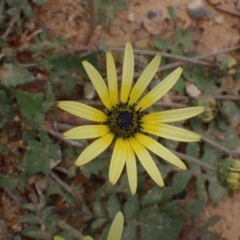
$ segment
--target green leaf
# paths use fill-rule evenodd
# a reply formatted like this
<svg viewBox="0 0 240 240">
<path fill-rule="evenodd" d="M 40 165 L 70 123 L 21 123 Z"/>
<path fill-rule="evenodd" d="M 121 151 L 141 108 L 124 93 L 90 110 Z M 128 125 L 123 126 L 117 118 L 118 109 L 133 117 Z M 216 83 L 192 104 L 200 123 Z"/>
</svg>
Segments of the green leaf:
<svg viewBox="0 0 240 240">
<path fill-rule="evenodd" d="M 181 226 L 181 222 L 180 221 L 170 217 L 169 215 L 164 213 L 160 213 L 156 208 L 146 208 L 141 211 L 139 217 L 138 221 L 139 223 L 141 240 L 142 239 L 160 240 L 158 239 L 164 240 L 175 239 L 180 230 Z"/>
<path fill-rule="evenodd" d="M 0 176 L 0 186 L 9 190 L 13 190 L 17 187 L 21 189 L 23 189 L 25 185 L 26 179 L 25 180 L 25 175 L 23 173 L 19 174 L 13 173 L 9 173 L 9 174 L 2 176 Z"/>
<path fill-rule="evenodd" d="M 186 155 L 199 159 L 199 144 L 196 142 L 192 142 L 187 144 Z M 200 166 L 195 163 L 188 162 L 188 165 L 191 170 L 192 173 L 196 173 L 198 174 L 201 170 Z"/>
<path fill-rule="evenodd" d="M 22 216 L 20 216 L 20 221 L 24 223 L 38 224 L 40 223 L 40 219 L 39 219 L 33 214 L 26 214 Z"/>
<path fill-rule="evenodd" d="M 124 227 L 122 237 L 122 239 L 127 240 L 132 240 L 136 239 L 136 227 L 137 227 L 135 223 L 129 223 L 125 226 Z"/>
<path fill-rule="evenodd" d="M 99 198 L 97 198 L 93 203 L 93 210 L 96 215 L 100 217 L 106 217 L 106 213 L 104 208 Z"/>
<path fill-rule="evenodd" d="M 209 182 L 208 190 L 209 196 L 213 203 L 217 205 L 221 202 L 222 199 L 227 197 L 228 195 L 228 190 L 221 186 L 219 183 L 215 182 Z"/>
<path fill-rule="evenodd" d="M 164 202 L 168 199 L 170 199 L 173 195 L 173 189 L 168 187 L 163 188 L 157 187 L 155 187 L 151 189 L 143 196 L 142 204 L 144 207 L 155 206 L 153 205 L 159 204 Z"/>
<path fill-rule="evenodd" d="M 172 201 L 168 203 L 168 204 L 163 207 L 162 212 L 164 212 L 168 214 L 170 214 L 168 215 L 174 218 L 180 218 L 182 217 L 180 209 L 180 202 L 178 201 Z"/>
<path fill-rule="evenodd" d="M 41 6 L 46 4 L 47 2 L 47 0 L 32 0 L 36 5 Z"/>
<path fill-rule="evenodd" d="M 229 119 L 233 119 L 235 115 L 239 112 L 239 106 L 234 102 L 230 100 L 225 100 L 223 101 L 222 102 L 222 106 L 221 108 L 223 112 L 227 115 Z"/>
<path fill-rule="evenodd" d="M 161 51 L 167 51 L 169 49 L 170 45 L 170 43 L 166 40 L 162 38 L 158 37 L 154 37 L 153 40 L 153 45 Z"/>
<path fill-rule="evenodd" d="M 176 91 L 181 95 L 185 95 L 185 81 L 183 77 L 181 76 L 180 76 L 174 87 L 175 87 Z"/>
<path fill-rule="evenodd" d="M 196 183 L 196 188 L 199 200 L 203 201 L 203 202 L 207 203 L 208 197 L 208 196 L 205 184 L 206 184 L 206 179 L 199 177 L 198 176 Z"/>
<path fill-rule="evenodd" d="M 118 199 L 116 195 L 117 194 L 114 194 L 108 199 L 106 208 L 107 208 L 108 215 L 112 218 L 114 218 L 116 214 L 120 209 L 120 204 Z"/>
<path fill-rule="evenodd" d="M 25 228 L 22 232 L 22 235 L 28 237 L 35 239 L 45 239 L 43 240 L 47 239 L 46 234 L 45 232 L 41 231 L 39 227 L 27 227 L 29 228 Z"/>
<path fill-rule="evenodd" d="M 187 203 L 183 210 L 184 213 L 188 215 L 192 218 L 196 218 L 200 213 L 203 209 L 205 205 L 205 203 L 203 201 L 199 200 L 194 200 L 192 201 Z"/>
<path fill-rule="evenodd" d="M 4 64 L 3 66 L 1 76 L 2 74 L 2 84 L 6 85 L 7 86 L 12 86 L 14 87 L 20 84 L 21 84 L 33 81 L 34 79 L 34 78 L 31 73 L 17 62 L 14 62 L 10 64 Z"/>
<path fill-rule="evenodd" d="M 98 219 L 94 220 L 91 224 L 90 229 L 95 232 L 102 226 L 103 226 L 103 224 L 107 221 L 104 219 Z"/>
<path fill-rule="evenodd" d="M 29 93 L 19 90 L 17 90 L 16 93 L 17 99 L 20 106 L 22 115 L 25 117 L 30 118 L 37 122 L 41 123 L 43 120 L 43 109 L 43 97 L 41 93 L 37 94 L 38 95 L 33 95 Z"/>
<path fill-rule="evenodd" d="M 190 180 L 192 176 L 192 173 L 189 171 L 179 171 L 181 172 L 177 172 L 174 176 L 173 181 L 173 185 L 175 193 L 176 194 L 180 193 L 181 192 L 186 188 L 188 183 Z"/>
<path fill-rule="evenodd" d="M 26 156 L 24 160 L 24 165 L 23 165 L 26 172 L 30 174 L 35 174 L 39 172 L 41 172 L 45 174 L 48 174 L 50 170 L 50 162 L 47 150 L 48 149 L 44 149 L 44 147 L 42 144 L 42 143 L 35 141 L 29 141 L 30 148 L 27 151 Z"/>
<path fill-rule="evenodd" d="M 101 171 L 106 167 L 107 163 L 109 160 L 109 158 L 100 158 L 100 157 L 98 158 L 93 161 L 89 162 L 89 163 L 84 165 L 80 167 L 81 171 L 81 172 L 85 177 L 89 179 L 90 178 L 92 174 L 97 174 Z"/>
<path fill-rule="evenodd" d="M 213 148 L 212 148 L 207 145 L 205 145 L 204 148 L 204 153 L 201 159 L 203 161 L 209 164 L 214 167 L 217 167 L 218 165 L 218 160 L 220 159 L 221 153 Z M 206 170 L 209 174 L 214 175 L 216 174 L 214 173 L 210 170 Z"/>
<path fill-rule="evenodd" d="M 172 19 L 177 26 L 178 21 L 176 13 L 174 7 L 171 5 L 167 7 L 168 11 L 169 14 Z"/>
<path fill-rule="evenodd" d="M 80 81 L 75 77 L 67 77 L 69 78 L 65 79 L 62 86 L 63 86 L 63 90 L 66 94 L 68 96 L 72 94 L 78 81 Z"/>
<path fill-rule="evenodd" d="M 31 7 L 28 1 L 29 0 L 25 0 L 22 6 L 23 11 L 25 16 L 28 18 L 32 18 L 33 16 L 33 12 Z"/>
<path fill-rule="evenodd" d="M 98 190 L 95 194 L 95 198 L 98 198 L 104 196 L 109 196 L 116 192 L 115 187 L 111 184 L 107 182 L 108 183 L 103 184 Z"/>
<path fill-rule="evenodd" d="M 138 215 L 140 209 L 138 197 L 139 196 L 135 195 L 130 197 L 129 197 L 124 205 L 124 216 L 126 220 L 127 221 L 136 219 Z"/>
<path fill-rule="evenodd" d="M 12 7 L 15 7 L 19 5 L 21 1 L 22 0 L 6 0 L 7 4 Z"/>
</svg>

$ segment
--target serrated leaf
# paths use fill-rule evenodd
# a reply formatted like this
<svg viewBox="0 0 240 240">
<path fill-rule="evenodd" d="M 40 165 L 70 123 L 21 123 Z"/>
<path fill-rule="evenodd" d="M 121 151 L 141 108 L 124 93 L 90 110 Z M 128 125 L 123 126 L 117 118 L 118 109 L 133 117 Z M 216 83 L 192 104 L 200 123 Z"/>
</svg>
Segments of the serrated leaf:
<svg viewBox="0 0 240 240">
<path fill-rule="evenodd" d="M 162 188 L 159 187 L 155 187 L 151 189 L 143 196 L 142 205 L 145 207 L 154 206 L 155 204 L 159 204 L 164 202 L 168 199 L 173 195 L 173 189 L 168 187 Z"/>
<path fill-rule="evenodd" d="M 196 188 L 199 200 L 203 201 L 203 202 L 207 203 L 208 197 L 207 190 L 205 185 L 206 183 L 206 179 L 199 177 L 198 176 L 196 183 Z"/>
<path fill-rule="evenodd" d="M 47 235 L 46 237 L 46 232 L 41 231 L 40 228 L 36 227 L 27 227 L 29 228 L 25 228 L 22 232 L 23 235 L 27 237 L 29 237 L 35 239 L 44 239 L 44 240 L 50 237 L 50 236 Z"/>
<path fill-rule="evenodd" d="M 216 182 L 211 182 L 213 181 L 209 182 L 208 191 L 209 196 L 213 203 L 217 205 L 221 202 L 222 199 L 228 196 L 228 190 L 223 187 L 218 183 Z"/>
<path fill-rule="evenodd" d="M 4 64 L 2 69 L 1 72 L 2 80 L 2 84 L 6 85 L 7 86 L 12 86 L 14 87 L 20 84 L 21 84 L 33 81 L 34 79 L 34 78 L 31 73 L 17 62 L 14 62 L 10 64 Z"/>
<path fill-rule="evenodd" d="M 1 186 L 11 191 L 12 190 L 14 190 L 17 186 L 19 189 L 23 189 L 25 186 L 26 179 L 24 173 L 17 174 L 15 173 L 9 173 L 9 174 L 2 176 L 0 176 L 0 186 Z"/>
<path fill-rule="evenodd" d="M 89 163 L 84 165 L 80 167 L 81 171 L 81 172 L 85 177 L 89 179 L 90 178 L 92 174 L 97 174 L 101 171 L 106 167 L 106 164 L 109 160 L 109 158 L 99 158 L 94 161 L 89 162 Z"/>
<path fill-rule="evenodd" d="M 26 214 L 20 217 L 20 221 L 24 223 L 39 224 L 40 222 L 40 220 L 35 216 L 37 215 L 31 214 Z"/>
<path fill-rule="evenodd" d="M 32 119 L 40 123 L 43 121 L 43 95 L 41 94 L 33 95 L 29 93 L 19 90 L 16 93 L 17 99 L 20 106 L 22 115 L 25 117 L 31 118 Z"/>
<path fill-rule="evenodd" d="M 186 155 L 193 157 L 197 159 L 199 159 L 199 144 L 196 142 L 192 142 L 187 144 Z M 190 169 L 192 173 L 194 173 L 198 174 L 201 170 L 200 166 L 195 163 L 189 162 L 188 163 L 188 169 Z"/>
<path fill-rule="evenodd" d="M 164 206 L 162 210 L 164 212 L 170 215 L 171 217 L 180 218 L 182 217 L 181 212 L 182 211 L 179 211 L 180 206 L 180 202 L 178 201 L 171 201 L 171 202 Z"/>
<path fill-rule="evenodd" d="M 189 171 L 182 171 L 175 173 L 175 174 L 173 178 L 173 185 L 175 193 L 176 194 L 177 194 L 183 191 L 186 187 L 192 176 L 192 173 Z"/>
<path fill-rule="evenodd" d="M 93 210 L 96 215 L 100 217 L 106 217 L 106 213 L 104 208 L 99 198 L 97 198 L 93 203 Z"/>
<path fill-rule="evenodd" d="M 143 239 L 160 240 L 158 239 L 164 240 L 175 239 L 175 238 L 179 232 L 181 227 L 181 221 L 175 219 L 164 213 L 160 213 L 156 208 L 147 208 L 145 209 L 144 209 L 140 212 L 138 221 L 139 223 L 141 239 Z"/>
<path fill-rule="evenodd" d="M 112 184 L 108 183 L 106 183 L 102 185 L 95 194 L 95 198 L 98 198 L 104 196 L 109 196 L 116 192 L 115 188 Z"/>
<path fill-rule="evenodd" d="M 174 7 L 171 5 L 167 7 L 168 11 L 169 14 L 172 19 L 177 26 L 178 21 L 176 13 Z"/>
<path fill-rule="evenodd" d="M 187 203 L 184 208 L 183 211 L 185 214 L 192 218 L 196 218 L 200 213 L 203 209 L 203 208 L 205 205 L 205 203 L 203 201 L 199 200 L 194 200 L 192 201 Z"/>
<path fill-rule="evenodd" d="M 103 226 L 103 225 L 106 221 L 106 219 L 98 219 L 94 220 L 91 224 L 90 229 L 91 227 L 91 230 L 95 231 L 99 229 L 99 228 Z"/>
<path fill-rule="evenodd" d="M 222 106 L 221 108 L 224 113 L 228 116 L 228 118 L 232 120 L 234 117 L 239 111 L 239 107 L 235 102 L 228 100 L 224 100 L 226 101 L 222 101 Z"/>
<path fill-rule="evenodd" d="M 33 12 L 31 7 L 28 1 L 29 0 L 24 0 L 24 4 L 23 2 L 22 7 L 24 14 L 27 18 L 32 18 L 33 16 Z"/>
<path fill-rule="evenodd" d="M 140 209 L 138 196 L 136 195 L 129 197 L 124 205 L 124 216 L 127 221 L 136 219 L 138 215 Z"/>
<path fill-rule="evenodd" d="M 136 227 L 137 227 L 135 223 L 129 223 L 125 226 L 124 227 L 122 237 L 122 239 L 127 240 L 132 240 L 136 239 Z"/>
<path fill-rule="evenodd" d="M 108 199 L 106 209 L 107 207 L 108 215 L 112 218 L 114 218 L 117 212 L 120 211 L 120 204 L 116 194 L 114 194 Z"/>
<path fill-rule="evenodd" d="M 170 45 L 170 43 L 166 40 L 162 38 L 158 37 L 154 37 L 153 40 L 153 45 L 161 51 L 167 51 L 169 49 Z"/>
<path fill-rule="evenodd" d="M 25 171 L 30 174 L 35 174 L 39 172 L 41 172 L 45 174 L 49 173 L 50 169 L 50 162 L 49 158 L 48 153 L 43 147 L 41 143 L 36 141 L 29 141 L 30 148 L 27 151 L 26 156 L 24 160 L 23 166 Z"/>
</svg>

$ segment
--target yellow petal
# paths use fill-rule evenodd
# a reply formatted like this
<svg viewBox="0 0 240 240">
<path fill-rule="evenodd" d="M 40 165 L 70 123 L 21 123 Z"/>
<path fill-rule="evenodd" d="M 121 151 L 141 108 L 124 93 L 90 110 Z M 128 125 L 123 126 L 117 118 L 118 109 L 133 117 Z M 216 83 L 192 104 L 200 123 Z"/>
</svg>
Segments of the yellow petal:
<svg viewBox="0 0 240 240">
<path fill-rule="evenodd" d="M 199 141 L 201 137 L 201 136 L 197 134 L 190 131 L 173 126 L 165 124 L 153 125 L 146 123 L 142 123 L 141 125 L 146 132 L 168 139 L 185 142 L 192 142 Z"/>
<path fill-rule="evenodd" d="M 124 219 L 122 212 L 118 211 L 116 215 L 111 226 L 107 239 L 108 240 L 121 240 L 122 234 L 123 229 Z"/>
<path fill-rule="evenodd" d="M 156 55 L 148 65 L 143 72 L 137 81 L 133 88 L 131 92 L 130 97 L 129 103 L 132 104 L 134 104 L 138 99 L 144 91 L 156 73 L 157 70 L 159 66 L 161 57 L 158 55 Z"/>
<path fill-rule="evenodd" d="M 126 148 L 126 156 L 127 154 L 126 161 L 126 166 L 128 179 L 130 187 L 130 190 L 133 196 L 136 192 L 137 186 L 137 173 L 136 158 L 133 150 L 130 144 L 129 140 L 125 140 L 127 141 Z"/>
<path fill-rule="evenodd" d="M 93 238 L 89 236 L 86 236 L 82 239 L 85 240 L 93 240 Z"/>
<path fill-rule="evenodd" d="M 73 101 L 61 101 L 59 102 L 58 103 L 58 107 L 76 116 L 93 121 L 98 122 L 103 122 L 107 120 L 107 116 L 102 112 L 94 108 L 84 104 Z"/>
<path fill-rule="evenodd" d="M 124 56 L 123 65 L 122 81 L 121 90 L 121 101 L 123 102 L 127 102 L 128 100 L 130 91 L 132 86 L 134 71 L 134 56 L 132 46 L 130 42 L 127 42 L 125 46 Z"/>
<path fill-rule="evenodd" d="M 86 126 L 82 126 L 76 127 L 68 131 L 63 134 L 65 139 L 87 139 L 100 137 L 104 135 L 110 131 L 109 127 L 105 125 L 84 125 Z"/>
<path fill-rule="evenodd" d="M 141 101 L 137 104 L 136 109 L 141 109 L 141 111 L 145 110 L 147 108 L 157 101 L 171 89 L 177 81 L 182 72 L 182 68 L 180 67 L 179 67 L 175 70 L 162 81 L 140 100 Z"/>
<path fill-rule="evenodd" d="M 144 116 L 143 116 L 141 121 L 144 122 L 148 123 L 153 122 L 153 123 L 156 122 L 166 123 L 180 121 L 193 117 L 203 112 L 204 111 L 204 107 L 189 107 L 187 108 L 186 108 L 171 110 L 159 112 L 151 113 Z"/>
<path fill-rule="evenodd" d="M 77 166 L 81 166 L 91 161 L 92 160 L 104 151 L 111 143 L 114 137 L 114 134 L 110 132 L 98 139 L 92 143 L 82 152 L 78 158 L 75 163 Z"/>
<path fill-rule="evenodd" d="M 156 165 L 146 148 L 138 141 L 134 138 L 129 138 L 129 140 L 134 151 L 141 163 L 153 180 L 160 186 L 164 186 L 164 183 L 161 175 Z"/>
<path fill-rule="evenodd" d="M 103 79 L 99 73 L 89 62 L 85 61 L 82 62 L 84 68 L 88 75 L 94 87 L 103 103 L 106 107 L 106 108 L 111 109 L 112 107 L 112 105 L 110 99 L 108 90 L 106 85 Z"/>
<path fill-rule="evenodd" d="M 117 76 L 116 69 L 113 57 L 110 51 L 106 53 L 107 65 L 107 74 L 108 82 L 109 94 L 111 102 L 113 106 L 116 106 L 118 102 L 118 91 L 117 80 Z"/>
<path fill-rule="evenodd" d="M 54 240 L 63 240 L 65 239 L 59 236 L 54 236 Z"/>
<path fill-rule="evenodd" d="M 110 184 L 111 183 L 114 185 L 118 180 L 121 174 L 126 161 L 126 143 L 124 139 L 122 138 L 118 138 L 116 141 L 110 164 L 109 175 Z"/>
<path fill-rule="evenodd" d="M 139 133 L 135 135 L 136 139 L 144 146 L 157 155 L 171 163 L 180 168 L 185 170 L 186 169 L 187 169 L 185 164 L 175 155 L 166 148 L 159 143 L 153 139 L 145 135 Z"/>
</svg>

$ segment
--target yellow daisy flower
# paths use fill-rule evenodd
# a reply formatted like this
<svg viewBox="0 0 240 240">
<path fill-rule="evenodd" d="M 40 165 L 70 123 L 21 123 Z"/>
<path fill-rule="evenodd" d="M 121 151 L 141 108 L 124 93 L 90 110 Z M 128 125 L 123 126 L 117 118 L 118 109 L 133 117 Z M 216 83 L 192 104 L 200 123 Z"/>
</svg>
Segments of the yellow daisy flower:
<svg viewBox="0 0 240 240">
<path fill-rule="evenodd" d="M 118 211 L 116 215 L 111 226 L 107 239 L 108 240 L 121 240 L 122 233 L 123 229 L 124 219 L 122 212 Z M 93 240 L 93 238 L 89 236 L 86 236 L 82 239 L 85 240 Z M 55 235 L 54 240 L 66 240 L 58 236 L 56 236 Z"/>
<path fill-rule="evenodd" d="M 185 164 L 176 156 L 166 148 L 146 134 L 152 134 L 161 137 L 177 141 L 192 142 L 201 140 L 198 134 L 177 127 L 166 124 L 167 123 L 184 120 L 195 116 L 203 111 L 204 107 L 190 107 L 181 109 L 150 113 L 144 111 L 157 101 L 171 89 L 178 79 L 183 69 L 179 67 L 139 100 L 140 97 L 156 73 L 160 63 L 160 56 L 156 55 L 143 72 L 133 87 L 132 87 L 134 71 L 134 56 L 131 44 L 128 42 L 125 47 L 124 55 L 122 79 L 120 97 L 118 92 L 117 77 L 116 70 L 113 58 L 110 52 L 106 52 L 108 87 L 99 73 L 91 64 L 86 61 L 82 63 L 95 89 L 106 108 L 106 112 L 103 112 L 90 106 L 77 102 L 71 101 L 61 101 L 57 104 L 60 108 L 76 116 L 101 123 L 97 125 L 89 125 L 76 127 L 64 133 L 65 139 L 81 139 L 98 138 L 85 149 L 78 158 L 75 163 L 77 166 L 81 166 L 91 161 L 106 149 L 107 149 L 112 142 L 116 140 L 110 164 L 109 179 L 112 184 L 116 183 L 120 176 L 124 166 L 126 164 L 127 173 L 130 186 L 131 193 L 135 194 L 137 187 L 137 178 L 136 155 L 153 180 L 160 186 L 164 186 L 164 182 L 160 173 L 148 150 L 182 169 L 186 169 Z"/>
</svg>

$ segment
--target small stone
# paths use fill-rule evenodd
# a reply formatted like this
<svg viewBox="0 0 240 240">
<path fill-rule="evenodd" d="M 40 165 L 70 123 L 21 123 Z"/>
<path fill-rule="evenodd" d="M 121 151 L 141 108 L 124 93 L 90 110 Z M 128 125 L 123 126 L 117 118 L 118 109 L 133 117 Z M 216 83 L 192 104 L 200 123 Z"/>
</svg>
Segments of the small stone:
<svg viewBox="0 0 240 240">
<path fill-rule="evenodd" d="M 220 25 L 224 23 L 224 19 L 223 15 L 219 15 L 214 18 L 215 23 L 219 24 Z"/>
<path fill-rule="evenodd" d="M 149 10 L 147 14 L 147 16 L 149 19 L 153 19 L 153 18 L 157 17 L 158 13 L 156 12 L 157 11 Z"/>
<path fill-rule="evenodd" d="M 129 22 L 134 22 L 135 20 L 135 15 L 132 11 L 130 14 L 129 12 L 128 19 Z"/>
<path fill-rule="evenodd" d="M 197 87 L 195 84 L 191 83 L 186 83 L 186 92 L 187 92 L 189 96 L 193 97 L 197 97 L 200 96 L 201 92 Z"/>
<path fill-rule="evenodd" d="M 196 19 L 205 17 L 209 17 L 211 15 L 210 12 L 205 9 L 204 8 L 201 0 L 196 0 L 196 1 L 188 5 L 187 8 L 189 14 L 191 18 Z"/>
</svg>

